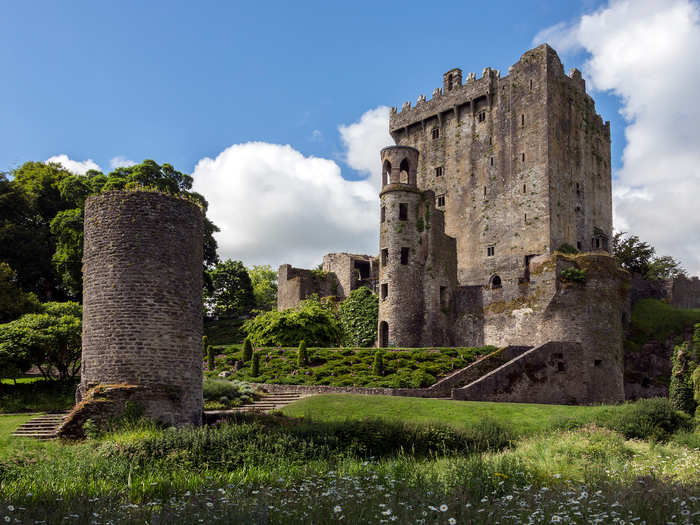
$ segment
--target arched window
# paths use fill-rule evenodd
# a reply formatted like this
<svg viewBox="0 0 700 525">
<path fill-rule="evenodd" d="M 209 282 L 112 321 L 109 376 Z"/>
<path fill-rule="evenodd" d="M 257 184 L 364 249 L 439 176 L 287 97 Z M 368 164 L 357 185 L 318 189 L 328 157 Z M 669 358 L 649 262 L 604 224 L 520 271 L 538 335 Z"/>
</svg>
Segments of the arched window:
<svg viewBox="0 0 700 525">
<path fill-rule="evenodd" d="M 382 321 L 379 326 L 379 347 L 388 347 L 389 345 L 388 323 L 386 321 Z"/>
<path fill-rule="evenodd" d="M 502 282 L 500 276 L 496 275 L 492 277 L 491 282 L 491 289 L 497 289 L 502 287 Z"/>
<path fill-rule="evenodd" d="M 382 185 L 386 185 L 390 180 L 391 168 L 392 170 L 391 164 L 387 159 L 384 163 L 382 173 Z"/>
<path fill-rule="evenodd" d="M 408 184 L 409 182 L 409 164 L 408 160 L 404 158 L 401 163 L 400 166 L 400 178 L 399 182 L 401 183 Z"/>
</svg>

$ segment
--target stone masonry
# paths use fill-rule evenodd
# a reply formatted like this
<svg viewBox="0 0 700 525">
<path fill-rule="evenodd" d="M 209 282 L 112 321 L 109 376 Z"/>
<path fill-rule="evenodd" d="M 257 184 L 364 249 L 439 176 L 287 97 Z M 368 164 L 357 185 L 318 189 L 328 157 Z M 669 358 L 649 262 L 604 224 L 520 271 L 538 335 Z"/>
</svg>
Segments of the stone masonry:
<svg viewBox="0 0 700 525">
<path fill-rule="evenodd" d="M 115 390 L 113 385 L 127 385 L 131 390 L 141 392 L 137 397 L 146 416 L 171 425 L 200 424 L 202 419 L 202 301 L 203 215 L 198 206 L 184 199 L 159 193 L 140 191 L 112 191 L 87 198 L 85 209 L 83 278 L 83 331 L 81 377 L 78 398 L 102 384 Z"/>
</svg>

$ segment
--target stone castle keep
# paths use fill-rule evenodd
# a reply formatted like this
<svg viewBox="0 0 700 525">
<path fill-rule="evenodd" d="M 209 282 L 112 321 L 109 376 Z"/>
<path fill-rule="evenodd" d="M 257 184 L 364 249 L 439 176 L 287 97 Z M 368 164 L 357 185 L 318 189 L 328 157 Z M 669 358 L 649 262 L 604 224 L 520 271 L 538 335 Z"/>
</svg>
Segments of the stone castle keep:
<svg viewBox="0 0 700 525">
<path fill-rule="evenodd" d="M 612 231 L 610 127 L 597 113 L 580 72 L 574 69 L 567 75 L 555 51 L 546 44 L 525 53 L 505 77 L 487 67 L 480 78 L 471 73 L 465 81 L 459 68 L 444 73 L 442 88 L 435 89 L 430 100 L 421 95 L 416 105 L 391 110 L 389 128 L 396 145 L 381 150 L 382 177 L 379 257 L 332 253 L 324 257 L 323 275 L 282 265 L 279 277 L 279 309 L 291 307 L 312 293 L 345 297 L 355 287 L 367 284 L 379 295 L 378 346 L 517 346 L 527 350 L 510 365 L 512 372 L 481 378 L 465 398 L 577 403 L 623 401 L 623 328 L 629 317 L 629 276 L 618 268 L 608 252 Z M 571 257 L 556 252 L 567 245 L 582 252 Z M 585 275 L 585 282 L 577 282 L 576 275 Z"/>
</svg>

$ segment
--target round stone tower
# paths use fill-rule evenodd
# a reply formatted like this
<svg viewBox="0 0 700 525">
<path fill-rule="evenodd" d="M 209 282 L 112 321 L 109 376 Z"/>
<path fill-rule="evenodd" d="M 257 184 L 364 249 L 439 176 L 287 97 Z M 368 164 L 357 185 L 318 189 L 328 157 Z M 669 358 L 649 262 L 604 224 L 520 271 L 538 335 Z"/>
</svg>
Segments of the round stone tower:
<svg viewBox="0 0 700 525">
<path fill-rule="evenodd" d="M 422 209 L 423 194 L 417 188 L 417 170 L 419 153 L 417 149 L 405 146 L 391 146 L 381 150 L 382 172 L 380 244 L 378 347 L 392 346 L 415 347 L 420 345 L 422 328 L 424 324 L 423 315 L 424 304 L 422 278 L 421 237 L 425 227 Z"/>
<path fill-rule="evenodd" d="M 81 379 L 79 394 L 83 395 L 94 386 L 122 387 L 139 393 L 133 398 L 144 408 L 144 415 L 171 425 L 200 424 L 202 420 L 202 302 L 203 214 L 197 205 L 184 199 L 155 192 L 135 191 L 112 191 L 88 198 L 85 208 L 83 274 L 83 326 Z"/>
</svg>

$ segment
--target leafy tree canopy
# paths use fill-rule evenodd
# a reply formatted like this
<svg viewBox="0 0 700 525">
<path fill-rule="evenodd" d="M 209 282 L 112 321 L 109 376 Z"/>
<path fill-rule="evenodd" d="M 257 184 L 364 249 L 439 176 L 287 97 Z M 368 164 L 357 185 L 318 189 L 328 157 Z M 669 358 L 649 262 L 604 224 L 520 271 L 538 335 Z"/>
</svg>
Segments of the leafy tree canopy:
<svg viewBox="0 0 700 525">
<path fill-rule="evenodd" d="M 0 323 L 6 323 L 19 317 L 23 314 L 38 311 L 40 307 L 39 302 L 35 294 L 23 292 L 18 285 L 17 281 L 16 274 L 8 264 L 0 262 Z"/>
<path fill-rule="evenodd" d="M 277 280 L 278 274 L 268 265 L 254 265 L 248 271 L 253 289 L 255 301 L 255 308 L 262 310 L 272 310 L 276 308 L 277 302 Z"/>
<path fill-rule="evenodd" d="M 251 280 L 247 270 L 241 261 L 234 261 L 227 259 L 226 261 L 217 263 L 208 273 L 211 286 L 206 290 L 205 305 L 208 315 L 214 315 L 220 318 L 234 318 L 246 315 L 253 309 L 255 302 Z"/>
<path fill-rule="evenodd" d="M 649 243 L 642 241 L 635 235 L 629 235 L 625 232 L 616 232 L 613 237 L 612 244 L 613 254 L 622 268 L 632 273 L 639 273 L 647 280 L 670 279 L 686 274 L 686 270 L 671 256 L 655 257 L 655 250 Z"/>
<path fill-rule="evenodd" d="M 75 378 L 79 370 L 79 362 L 81 354 L 81 306 L 74 302 L 57 303 L 51 302 L 41 305 L 41 312 L 26 314 L 11 322 L 0 325 L 0 370 L 6 370 L 14 374 L 28 369 L 32 364 L 38 366 L 45 378 L 50 378 L 54 369 L 57 373 L 60 381 Z"/>
<path fill-rule="evenodd" d="M 127 189 L 146 188 L 176 195 L 185 195 L 199 203 L 206 213 L 207 203 L 203 196 L 191 191 L 192 177 L 176 170 L 168 163 L 160 165 L 148 159 L 139 164 L 117 169 L 107 175 L 92 169 L 84 175 L 76 175 L 53 163 L 28 162 L 12 172 L 12 178 L 0 173 L 0 244 L 3 248 L 0 260 L 9 264 L 17 273 L 17 280 L 22 290 L 35 292 L 42 300 L 72 298 L 80 300 L 82 286 L 81 263 L 84 202 L 89 195 L 113 189 Z M 210 266 L 218 262 L 217 245 L 213 235 L 219 229 L 205 216 L 204 241 L 205 266 Z"/>
</svg>

